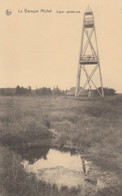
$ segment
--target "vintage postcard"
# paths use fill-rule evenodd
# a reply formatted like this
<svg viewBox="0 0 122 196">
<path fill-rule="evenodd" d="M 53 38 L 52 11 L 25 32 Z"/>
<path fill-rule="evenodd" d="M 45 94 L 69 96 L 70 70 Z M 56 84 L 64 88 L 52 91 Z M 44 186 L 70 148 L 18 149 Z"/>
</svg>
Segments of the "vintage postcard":
<svg viewBox="0 0 122 196">
<path fill-rule="evenodd" d="M 4 1 L 0 0 L 0 196 L 122 196 L 122 158 L 121 154 L 122 150 L 122 0 L 47 0 L 6 0 Z"/>
</svg>

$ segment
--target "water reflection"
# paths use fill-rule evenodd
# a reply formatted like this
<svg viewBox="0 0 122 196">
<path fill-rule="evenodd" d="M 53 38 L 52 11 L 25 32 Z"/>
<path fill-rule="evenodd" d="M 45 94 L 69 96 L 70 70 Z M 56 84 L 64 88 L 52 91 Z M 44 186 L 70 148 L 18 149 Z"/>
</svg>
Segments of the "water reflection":
<svg viewBox="0 0 122 196">
<path fill-rule="evenodd" d="M 29 162 L 29 164 L 32 164 L 36 162 L 37 160 L 42 159 L 47 160 L 47 155 L 49 151 L 50 147 L 48 146 L 43 146 L 39 148 L 38 147 L 36 148 L 19 149 L 17 152 L 18 153 L 21 155 L 22 159 L 30 161 Z"/>
<path fill-rule="evenodd" d="M 26 157 L 22 164 L 23 164 L 26 171 L 29 172 L 34 172 L 38 179 L 39 179 L 43 180 L 52 184 L 56 184 L 59 186 L 64 185 L 69 187 L 73 186 L 77 186 L 83 183 L 84 181 L 84 171 L 86 175 L 86 173 L 88 169 L 88 165 L 86 161 L 82 160 L 80 155 L 75 153 L 71 153 L 69 150 L 67 153 L 65 149 L 65 152 L 56 149 L 53 149 L 49 148 L 51 149 L 46 149 L 46 153 L 45 157 L 44 154 L 42 157 L 41 152 L 42 152 L 40 149 L 40 157 L 39 159 L 35 158 L 35 163 L 34 161 L 32 165 L 32 157 L 34 154 L 34 158 L 36 154 L 30 153 L 28 156 L 29 158 Z M 30 155 L 31 155 L 30 158 L 29 155 Z"/>
</svg>

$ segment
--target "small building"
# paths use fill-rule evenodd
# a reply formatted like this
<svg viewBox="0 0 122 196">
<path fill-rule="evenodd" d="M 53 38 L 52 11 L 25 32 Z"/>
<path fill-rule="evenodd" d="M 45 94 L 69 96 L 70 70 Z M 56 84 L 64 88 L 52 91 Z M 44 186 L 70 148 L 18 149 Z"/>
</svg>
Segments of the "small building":
<svg viewBox="0 0 122 196">
<path fill-rule="evenodd" d="M 75 96 L 76 87 L 72 87 L 68 90 L 70 91 L 67 91 L 67 95 L 71 96 Z M 88 96 L 88 91 L 90 90 L 86 90 L 81 87 L 80 88 L 79 93 L 80 91 L 80 96 Z"/>
</svg>

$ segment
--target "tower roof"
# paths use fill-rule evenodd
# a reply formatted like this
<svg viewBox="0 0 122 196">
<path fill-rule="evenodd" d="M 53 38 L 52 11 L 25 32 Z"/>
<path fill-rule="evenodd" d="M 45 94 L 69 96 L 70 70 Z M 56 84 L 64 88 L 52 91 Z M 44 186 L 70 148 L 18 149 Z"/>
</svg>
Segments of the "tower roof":
<svg viewBox="0 0 122 196">
<path fill-rule="evenodd" d="M 89 5 L 88 5 L 85 12 L 86 15 L 92 14 L 92 11 Z"/>
</svg>

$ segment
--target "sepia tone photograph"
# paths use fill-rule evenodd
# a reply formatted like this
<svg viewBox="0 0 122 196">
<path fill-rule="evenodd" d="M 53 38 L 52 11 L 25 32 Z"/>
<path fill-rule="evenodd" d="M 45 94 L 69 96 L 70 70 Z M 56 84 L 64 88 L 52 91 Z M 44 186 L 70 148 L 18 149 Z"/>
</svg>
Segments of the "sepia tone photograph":
<svg viewBox="0 0 122 196">
<path fill-rule="evenodd" d="M 0 196 L 122 196 L 122 58 L 122 0 L 35 0 L 0 0 Z"/>
</svg>

